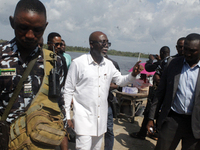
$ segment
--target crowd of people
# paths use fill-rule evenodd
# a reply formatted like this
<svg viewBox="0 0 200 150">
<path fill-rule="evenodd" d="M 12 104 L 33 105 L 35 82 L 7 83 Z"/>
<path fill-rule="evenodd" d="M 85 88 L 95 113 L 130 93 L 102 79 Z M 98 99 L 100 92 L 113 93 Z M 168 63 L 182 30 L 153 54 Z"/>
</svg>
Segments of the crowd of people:
<svg viewBox="0 0 200 150">
<path fill-rule="evenodd" d="M 62 115 L 63 129 L 57 131 L 55 136 L 62 136 L 59 140 L 49 137 L 49 141 L 44 138 L 45 133 L 41 136 L 39 132 L 37 139 L 30 131 L 35 130 L 27 128 L 27 132 L 23 132 L 29 139 L 29 143 L 21 142 L 25 145 L 16 145 L 15 149 L 35 149 L 32 147 L 37 147 L 37 149 L 55 149 L 68 150 L 68 131 L 63 137 L 61 131 L 71 128 L 76 132 L 76 150 L 100 150 L 104 134 L 105 150 L 112 150 L 114 145 L 113 122 L 113 114 L 112 101 L 114 96 L 111 91 L 114 89 L 118 89 L 134 82 L 137 75 L 144 69 L 139 60 L 133 67 L 132 72 L 126 75 L 121 75 L 118 63 L 107 56 L 108 49 L 111 45 L 106 34 L 100 31 L 95 31 L 90 34 L 89 39 L 90 52 L 76 58 L 72 61 L 70 56 L 65 51 L 66 45 L 60 34 L 56 32 L 50 32 L 47 38 L 48 56 L 43 47 L 43 34 L 48 24 L 47 19 L 46 9 L 42 2 L 38 0 L 20 0 L 17 4 L 15 9 L 14 16 L 10 16 L 10 24 L 14 31 L 15 37 L 10 41 L 0 44 L 0 114 L 1 118 L 0 125 L 1 130 L 0 139 L 0 149 L 10 149 L 11 142 L 14 132 L 6 132 L 7 127 L 14 126 L 17 139 L 22 133 L 20 129 L 26 126 L 26 121 L 17 121 L 23 114 L 30 115 L 29 108 L 35 100 L 40 90 L 44 83 L 49 87 L 43 91 L 48 97 L 46 99 L 47 103 L 53 99 L 55 105 L 58 105 Z M 200 61 L 200 35 L 196 33 L 192 33 L 179 39 L 176 46 L 178 54 L 170 57 L 170 48 L 166 46 L 161 47 L 159 55 L 149 55 L 149 59 L 145 65 L 146 71 L 151 72 L 155 71 L 153 78 L 153 86 L 149 87 L 149 92 L 142 125 L 139 132 L 130 133 L 131 137 L 144 140 L 147 134 L 157 140 L 155 150 L 172 150 L 176 148 L 180 140 L 182 140 L 182 150 L 200 150 L 200 101 L 199 103 L 200 94 L 198 89 L 200 85 L 200 77 L 199 73 Z M 45 129 L 53 133 L 55 124 L 52 118 L 54 111 L 47 109 L 40 107 L 50 114 L 46 117 L 53 123 Z M 49 69 L 45 62 L 50 64 L 53 68 L 49 73 L 48 78 L 53 80 L 47 82 L 45 71 Z M 24 76 L 25 70 L 30 70 L 30 72 L 21 84 L 21 80 Z M 28 66 L 35 60 L 31 69 Z M 70 110 L 73 104 L 73 116 Z M 15 97 L 13 103 L 9 102 Z M 50 82 L 54 82 L 52 88 Z M 20 83 L 22 88 L 18 89 Z M 45 128 L 40 128 L 41 132 Z M 50 77 L 52 73 L 54 77 Z"/>
</svg>

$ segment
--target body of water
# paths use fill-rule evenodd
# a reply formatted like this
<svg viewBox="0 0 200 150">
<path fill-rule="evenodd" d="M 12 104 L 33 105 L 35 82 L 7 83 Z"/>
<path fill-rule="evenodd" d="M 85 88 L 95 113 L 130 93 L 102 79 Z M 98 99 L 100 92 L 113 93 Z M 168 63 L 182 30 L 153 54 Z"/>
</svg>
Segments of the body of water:
<svg viewBox="0 0 200 150">
<path fill-rule="evenodd" d="M 120 72 L 121 70 L 122 75 L 125 75 L 129 73 L 128 71 L 131 69 L 138 60 L 139 59 L 135 57 L 131 57 L 119 56 L 109 55 L 110 58 L 117 62 L 120 68 Z M 74 52 L 70 52 L 68 51 L 65 53 L 68 53 L 71 57 L 73 59 L 80 56 L 81 55 L 85 53 Z M 145 63 L 147 59 L 145 58 L 141 58 L 140 61 L 141 59 L 141 63 Z"/>
</svg>

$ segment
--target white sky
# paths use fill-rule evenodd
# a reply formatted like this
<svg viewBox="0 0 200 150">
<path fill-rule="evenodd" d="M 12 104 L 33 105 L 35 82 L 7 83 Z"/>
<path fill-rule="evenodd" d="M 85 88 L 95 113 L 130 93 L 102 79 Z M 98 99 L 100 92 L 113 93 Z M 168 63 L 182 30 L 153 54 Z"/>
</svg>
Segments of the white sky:
<svg viewBox="0 0 200 150">
<path fill-rule="evenodd" d="M 175 48 L 176 42 L 179 37 L 186 36 L 191 33 L 200 33 L 200 4 L 199 0 L 124 0 L 41 0 L 47 8 L 47 19 L 49 23 L 44 34 L 44 43 L 46 43 L 47 36 L 51 32 L 58 32 L 66 42 L 67 45 L 72 46 L 78 46 L 89 47 L 88 40 L 90 34 L 94 31 L 101 31 L 107 34 L 109 40 L 112 44 L 111 49 L 123 51 L 138 52 L 149 54 L 157 54 L 162 46 L 169 46 L 171 50 L 171 55 L 177 54 Z M 18 0 L 0 0 L 0 39 L 10 40 L 14 37 L 14 33 L 9 23 L 9 16 L 13 15 L 15 6 Z"/>
</svg>

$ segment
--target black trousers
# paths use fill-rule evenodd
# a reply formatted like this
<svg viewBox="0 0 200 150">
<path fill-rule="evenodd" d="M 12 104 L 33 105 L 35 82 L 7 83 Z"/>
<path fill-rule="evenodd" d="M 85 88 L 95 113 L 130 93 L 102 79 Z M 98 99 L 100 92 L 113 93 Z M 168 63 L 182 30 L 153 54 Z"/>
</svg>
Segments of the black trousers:
<svg viewBox="0 0 200 150">
<path fill-rule="evenodd" d="M 161 130 L 159 130 L 159 136 L 155 150 L 175 150 L 180 141 L 181 139 L 182 141 L 182 150 L 200 150 L 200 139 L 195 139 L 192 132 L 191 123 L 191 116 L 185 115 L 181 115 L 176 113 L 171 110 L 168 116 L 164 122 L 161 127 Z"/>
<path fill-rule="evenodd" d="M 146 127 L 148 123 L 149 119 L 149 112 L 151 107 L 152 101 L 154 97 L 155 93 L 155 86 L 150 86 L 149 89 L 149 93 L 146 106 L 143 114 L 144 116 L 144 118 L 139 132 L 137 133 L 141 136 L 146 137 L 147 133 L 147 129 Z"/>
<path fill-rule="evenodd" d="M 138 133 L 140 136 L 146 137 L 147 133 L 147 128 L 146 127 L 148 123 L 149 119 L 148 117 L 149 113 L 149 111 L 147 111 L 147 107 L 149 107 L 148 102 L 147 103 L 146 108 L 143 114 L 144 114 L 144 116 L 141 127 Z"/>
</svg>

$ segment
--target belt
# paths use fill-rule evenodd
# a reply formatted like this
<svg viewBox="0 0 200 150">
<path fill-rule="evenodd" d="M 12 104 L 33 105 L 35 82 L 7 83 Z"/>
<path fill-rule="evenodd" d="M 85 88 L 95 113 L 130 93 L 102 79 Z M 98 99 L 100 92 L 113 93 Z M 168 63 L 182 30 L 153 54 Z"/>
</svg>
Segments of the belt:
<svg viewBox="0 0 200 150">
<path fill-rule="evenodd" d="M 191 115 L 181 114 L 174 112 L 176 111 L 170 110 L 169 114 L 168 115 L 169 117 L 174 116 L 181 118 L 188 119 L 192 118 L 191 117 Z"/>
</svg>

